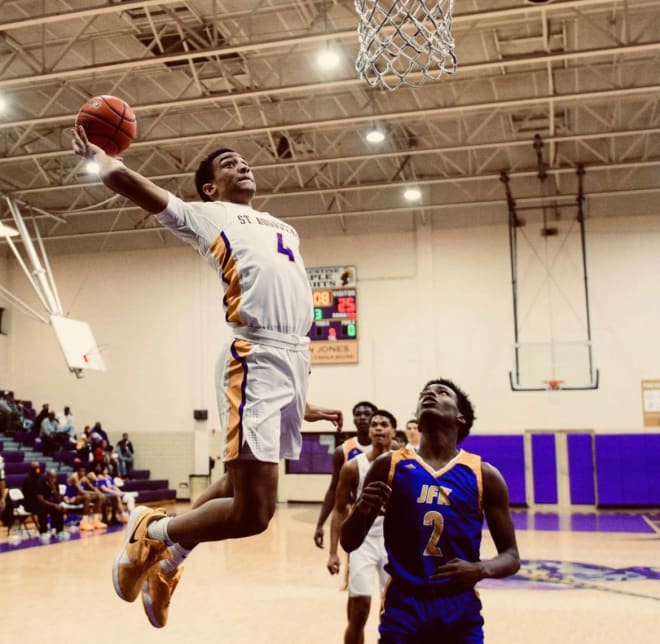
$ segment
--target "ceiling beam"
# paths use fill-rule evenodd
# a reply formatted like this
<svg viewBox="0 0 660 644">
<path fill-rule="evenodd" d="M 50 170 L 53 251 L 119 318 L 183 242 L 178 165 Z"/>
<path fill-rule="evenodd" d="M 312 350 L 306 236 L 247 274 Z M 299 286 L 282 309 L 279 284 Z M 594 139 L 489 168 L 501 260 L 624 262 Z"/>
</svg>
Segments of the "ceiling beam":
<svg viewBox="0 0 660 644">
<path fill-rule="evenodd" d="M 358 78 L 335 80 L 259 89 L 218 95 L 204 96 L 151 103 L 131 105 L 133 111 L 137 114 L 185 107 L 189 108 L 229 102 L 254 100 L 260 97 L 286 95 L 294 96 L 300 94 L 308 96 L 321 89 L 331 89 L 336 90 L 349 89 L 362 86 L 363 81 Z M 534 64 L 545 65 L 558 61 L 572 61 L 587 58 L 597 58 L 609 56 L 631 56 L 660 50 L 660 41 L 634 45 L 592 49 L 569 52 L 521 56 L 515 58 L 466 64 L 460 68 L 463 75 L 479 71 L 500 71 L 502 67 Z M 47 125 L 73 122 L 76 115 L 71 113 L 0 122 L 0 130 L 26 126 Z M 408 75 L 413 80 L 421 76 L 421 72 Z"/>
<path fill-rule="evenodd" d="M 484 143 L 470 143 L 419 149 L 385 151 L 356 155 L 280 161 L 268 163 L 259 163 L 251 165 L 252 170 L 257 173 L 262 170 L 285 169 L 334 164 L 340 164 L 387 159 L 393 159 L 404 156 L 412 157 L 429 155 L 513 147 L 532 147 L 532 139 L 509 139 L 497 140 Z M 580 133 L 544 137 L 544 142 L 557 144 L 571 142 L 626 137 L 640 137 L 660 133 L 660 126 L 651 128 Z M 13 190 L 12 195 L 24 195 L 55 192 L 64 190 L 83 189 L 101 185 L 100 182 L 81 182 L 73 184 L 62 184 Z M 151 180 L 156 182 L 173 179 L 186 178 L 193 176 L 193 171 L 181 171 L 147 176 Z"/>
<path fill-rule="evenodd" d="M 279 217 L 284 221 L 291 221 L 328 219 L 340 217 L 356 217 L 383 214 L 395 214 L 410 215 L 412 209 L 418 212 L 429 212 L 470 207 L 475 208 L 481 208 L 489 206 L 500 206 L 504 209 L 506 205 L 506 200 L 503 195 L 502 199 L 477 200 L 462 202 L 433 204 L 412 206 L 380 208 L 364 210 L 311 213 L 303 215 L 285 216 Z M 57 241 L 99 237 L 108 237 L 128 234 L 149 233 L 160 233 L 165 229 L 160 226 L 114 230 L 94 231 L 42 237 L 43 241 Z M 612 190 L 594 192 L 586 195 L 586 200 L 659 193 L 660 188 L 646 188 L 648 189 Z M 516 204 L 539 204 L 549 202 L 551 203 L 565 201 L 569 204 L 575 204 L 575 195 L 559 195 L 551 197 L 541 196 L 533 196 L 516 198 Z M 7 243 L 5 238 L 0 238 L 0 246 Z M 506 220 L 503 213 L 502 226 Z"/>
<path fill-rule="evenodd" d="M 379 119 L 391 121 L 401 120 L 412 121 L 434 117 L 478 111 L 489 111 L 493 109 L 519 108 L 549 102 L 557 104 L 585 100 L 589 101 L 603 99 L 609 102 L 617 98 L 658 92 L 658 85 L 644 86 L 537 96 L 495 101 L 490 101 L 447 106 L 435 108 L 383 113 L 378 114 Z M 340 128 L 349 125 L 371 123 L 374 118 L 374 114 L 362 114 L 356 116 L 292 123 L 277 123 L 270 125 L 232 130 L 225 130 L 215 133 L 204 132 L 199 134 L 159 138 L 131 143 L 132 149 L 136 149 L 206 140 L 215 137 L 235 139 L 256 136 L 273 132 L 287 131 L 330 128 Z M 0 157 L 0 164 L 9 164 L 26 161 L 57 158 L 72 154 L 69 149 L 55 150 Z"/>
<path fill-rule="evenodd" d="M 329 185 L 325 187 L 306 188 L 286 191 L 266 192 L 257 195 L 254 200 L 257 206 L 260 200 L 284 198 L 293 198 L 315 196 L 326 194 L 333 195 L 359 192 L 364 191 L 382 191 L 388 189 L 399 189 L 406 186 L 411 182 L 407 180 L 397 181 L 385 180 L 349 185 Z M 472 183 L 480 181 L 500 182 L 501 172 L 497 171 L 480 174 L 468 175 L 459 175 L 417 178 L 414 182 L 419 187 L 447 184 L 453 184 Z M 588 173 L 650 168 L 660 167 L 660 158 L 655 158 L 642 161 L 631 161 L 616 163 L 585 165 L 585 169 Z M 78 213 L 70 213 L 58 210 L 53 211 L 56 215 L 68 216 L 75 214 L 87 215 L 94 214 L 113 213 L 113 209 L 102 210 L 87 206 Z M 516 171 L 508 173 L 509 179 L 537 179 L 538 169 Z M 546 168 L 546 173 L 551 176 L 570 175 L 575 174 L 577 167 Z M 87 183 L 87 187 L 101 187 L 101 182 Z M 137 206 L 127 206 L 122 210 L 143 210 Z M 12 196 L 20 194 L 25 195 L 20 190 L 5 193 Z"/>
<path fill-rule="evenodd" d="M 69 21 L 77 19 L 100 16 L 137 9 L 169 4 L 181 1 L 179 0 L 125 0 L 116 4 L 112 4 L 96 5 L 83 9 L 45 14 L 38 16 L 32 16 L 28 18 L 4 22 L 0 23 L 0 32 L 31 27 L 42 26 L 58 22 Z"/>
</svg>

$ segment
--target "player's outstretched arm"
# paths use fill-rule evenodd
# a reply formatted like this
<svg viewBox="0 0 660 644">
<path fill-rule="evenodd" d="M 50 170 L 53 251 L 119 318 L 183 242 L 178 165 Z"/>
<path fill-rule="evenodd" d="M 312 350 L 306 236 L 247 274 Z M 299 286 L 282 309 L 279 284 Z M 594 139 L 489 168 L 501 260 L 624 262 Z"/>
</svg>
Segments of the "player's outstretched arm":
<svg viewBox="0 0 660 644">
<path fill-rule="evenodd" d="M 344 457 L 342 447 L 335 448 L 332 459 L 332 470 L 331 479 L 322 504 L 314 534 L 314 543 L 319 548 L 323 548 L 324 544 L 324 525 L 335 504 L 335 495 L 341 469 L 344 463 Z"/>
<path fill-rule="evenodd" d="M 366 476 L 362 492 L 348 517 L 344 522 L 341 529 L 340 543 L 346 552 L 351 552 L 360 546 L 382 507 L 386 505 L 391 489 L 387 483 L 391 460 L 391 452 L 377 457 Z"/>
<path fill-rule="evenodd" d="M 88 141 L 83 127 L 73 128 L 73 140 L 72 145 L 74 153 L 87 160 L 96 162 L 99 167 L 99 176 L 102 182 L 112 191 L 125 197 L 150 213 L 158 213 L 165 209 L 169 200 L 169 193 L 138 173 L 126 167 L 119 159 L 109 156 L 99 147 Z"/>
<path fill-rule="evenodd" d="M 340 569 L 340 560 L 338 554 L 339 539 L 342 525 L 348 514 L 350 505 L 350 501 L 357 489 L 359 478 L 358 466 L 356 461 L 352 460 L 344 464 L 340 471 L 339 482 L 336 489 L 335 500 L 331 522 L 331 533 L 329 555 L 327 566 L 330 574 L 337 574 Z"/>
</svg>

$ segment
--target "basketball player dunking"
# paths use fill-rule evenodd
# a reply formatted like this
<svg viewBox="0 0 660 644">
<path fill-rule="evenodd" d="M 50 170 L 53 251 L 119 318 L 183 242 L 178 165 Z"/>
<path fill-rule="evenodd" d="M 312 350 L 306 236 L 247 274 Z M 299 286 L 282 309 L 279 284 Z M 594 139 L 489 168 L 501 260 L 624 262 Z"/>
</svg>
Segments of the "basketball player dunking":
<svg viewBox="0 0 660 644">
<path fill-rule="evenodd" d="M 275 511 L 279 460 L 298 458 L 301 446 L 300 428 L 303 418 L 308 421 L 327 420 L 341 428 L 342 412 L 306 404 L 310 359 L 307 334 L 313 313 L 311 290 L 299 249 L 299 239 L 295 229 L 270 215 L 250 208 L 257 188 L 251 169 L 241 155 L 231 149 L 218 149 L 202 160 L 194 177 L 201 202 L 184 202 L 90 143 L 81 127 L 73 132 L 73 151 L 85 159 L 97 161 L 100 179 L 109 188 L 151 213 L 177 236 L 195 247 L 222 279 L 225 314 L 234 336 L 219 357 L 216 382 L 220 418 L 226 435 L 225 456 L 229 477 L 207 491 L 200 506 L 174 518 L 143 506 L 135 509 L 127 526 L 125 543 L 113 566 L 113 583 L 118 596 L 127 601 L 134 601 L 141 592 L 146 613 L 153 626 L 163 627 L 167 620 L 170 597 L 179 580 L 181 563 L 197 543 L 250 536 L 265 531 Z"/>
</svg>

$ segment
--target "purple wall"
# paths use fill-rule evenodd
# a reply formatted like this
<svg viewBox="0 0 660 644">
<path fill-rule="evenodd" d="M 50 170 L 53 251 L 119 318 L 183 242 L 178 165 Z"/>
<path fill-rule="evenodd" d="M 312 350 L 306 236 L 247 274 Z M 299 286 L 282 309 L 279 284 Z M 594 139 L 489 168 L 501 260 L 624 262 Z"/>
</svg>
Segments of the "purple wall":
<svg viewBox="0 0 660 644">
<path fill-rule="evenodd" d="M 596 500 L 595 495 L 593 449 L 593 434 L 568 434 L 567 441 L 569 476 L 570 498 L 571 504 L 595 504 Z"/>
<path fill-rule="evenodd" d="M 533 471 L 533 479 L 534 499 L 535 503 L 557 503 L 558 499 L 557 482 L 557 472 L 555 438 L 554 434 L 542 433 L 537 434 L 532 434 L 531 443 L 532 449 Z"/>
<path fill-rule="evenodd" d="M 473 435 L 467 437 L 460 446 L 466 450 L 480 455 L 483 459 L 497 468 L 501 473 L 508 485 L 511 505 L 526 505 L 525 482 L 524 440 L 522 435 L 515 435 L 485 436 Z"/>
</svg>

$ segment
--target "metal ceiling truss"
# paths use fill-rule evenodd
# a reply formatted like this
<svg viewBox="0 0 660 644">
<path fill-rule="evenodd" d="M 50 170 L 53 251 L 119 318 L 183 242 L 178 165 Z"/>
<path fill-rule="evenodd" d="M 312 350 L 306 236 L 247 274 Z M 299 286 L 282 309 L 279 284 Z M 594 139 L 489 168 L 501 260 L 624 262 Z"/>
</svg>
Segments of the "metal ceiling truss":
<svg viewBox="0 0 660 644">
<path fill-rule="evenodd" d="M 46 242 L 106 235 L 120 207 L 112 238 L 158 229 L 86 175 L 71 152 L 69 129 L 80 104 L 91 95 L 105 93 L 123 96 L 138 114 L 139 136 L 126 155 L 129 165 L 187 198 L 194 197 L 191 176 L 200 158 L 221 143 L 237 146 L 253 162 L 261 192 L 256 204 L 293 220 L 308 219 L 307 233 L 324 234 L 323 220 L 340 221 L 345 232 L 362 212 L 367 218 L 386 212 L 415 222 L 394 192 L 409 182 L 423 187 L 423 201 L 413 209 L 424 222 L 427 214 L 490 203 L 497 195 L 499 172 L 506 168 L 522 178 L 535 165 L 531 139 L 538 132 L 547 144 L 548 165 L 558 193 L 576 190 L 568 174 L 581 164 L 588 168 L 586 194 L 612 192 L 630 201 L 630 213 L 660 186 L 655 150 L 659 150 L 658 83 L 660 5 L 654 0 L 562 0 L 536 7 L 518 0 L 477 0 L 458 4 L 453 27 L 459 54 L 459 73 L 438 82 L 390 93 L 370 91 L 355 75 L 352 63 L 357 48 L 356 19 L 352 1 L 274 0 L 268 3 L 227 0 L 127 0 L 94 6 L 78 0 L 35 0 L 27 2 L 4 1 L 0 28 L 0 91 L 10 106 L 0 118 L 0 192 L 61 220 L 43 234 Z M 326 45 L 338 48 L 344 61 L 334 72 L 320 72 L 313 63 L 316 50 Z M 375 123 L 389 135 L 381 148 L 364 142 L 365 130 Z M 5 205 L 0 217 L 10 217 Z"/>
</svg>

